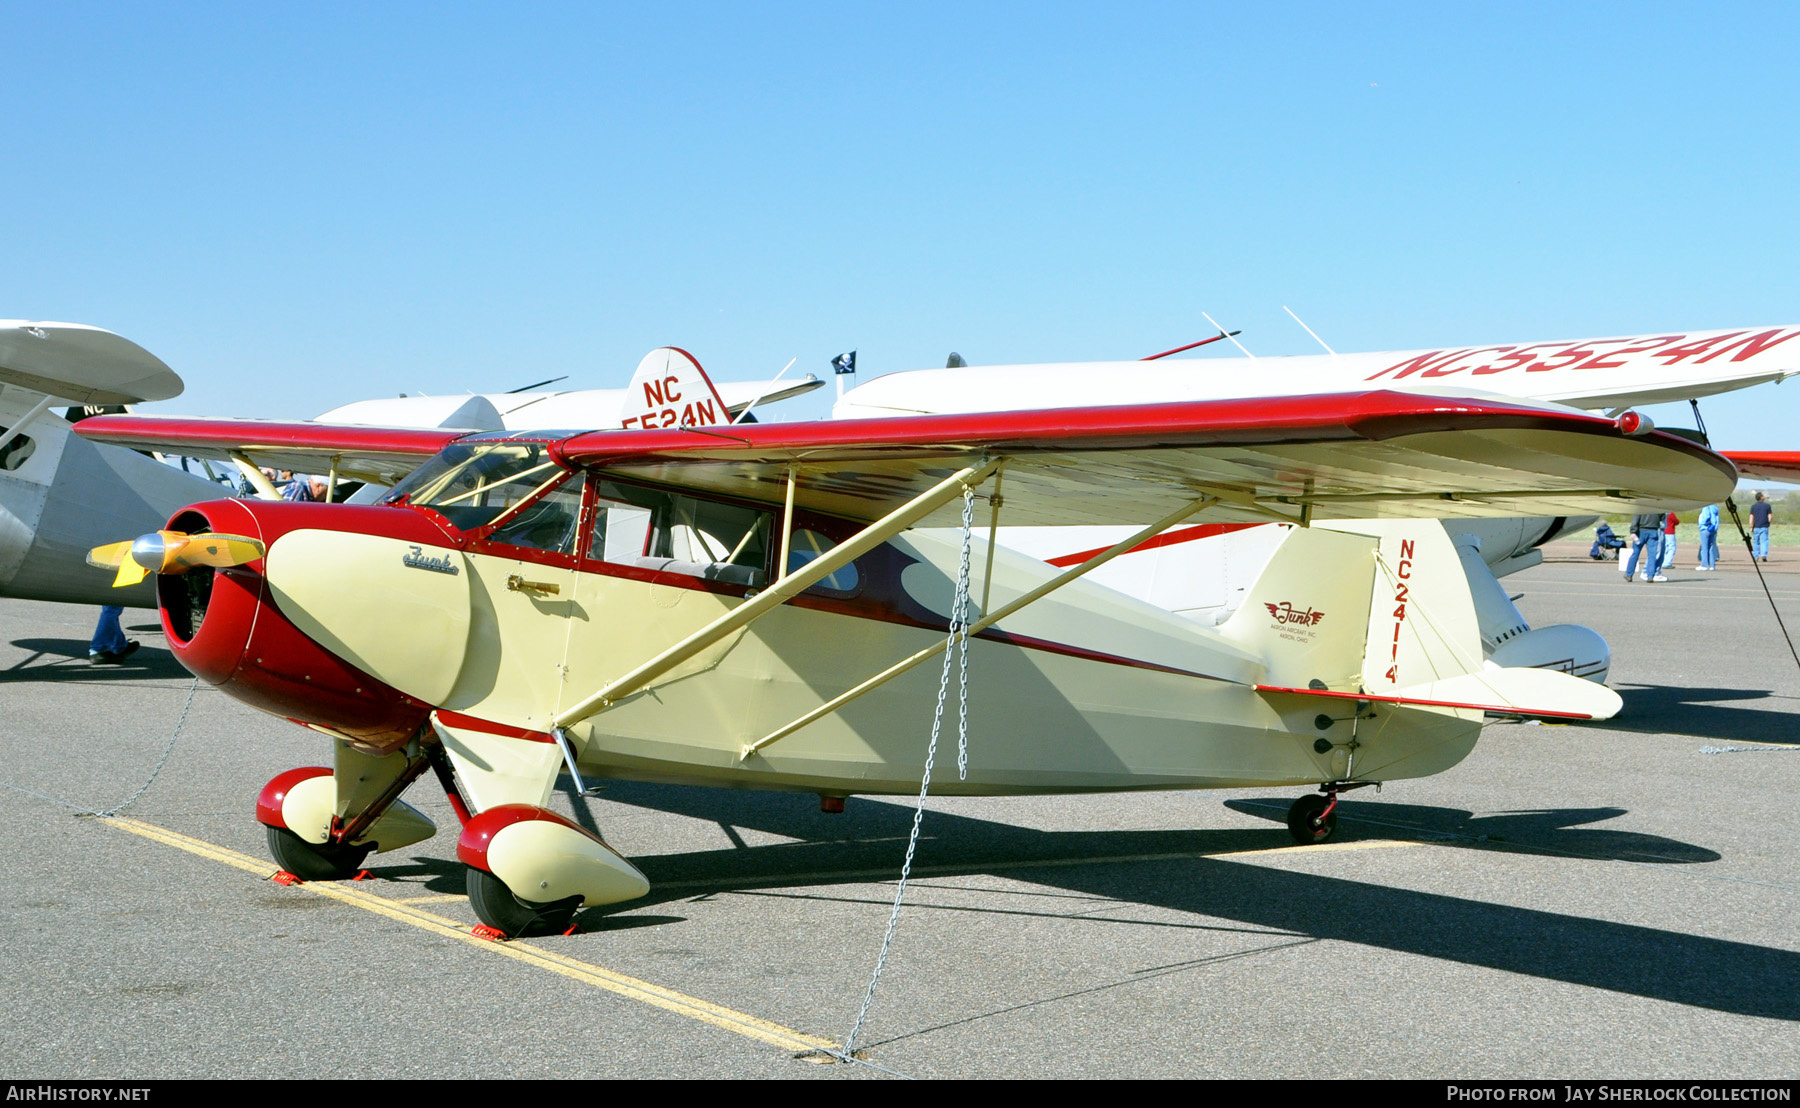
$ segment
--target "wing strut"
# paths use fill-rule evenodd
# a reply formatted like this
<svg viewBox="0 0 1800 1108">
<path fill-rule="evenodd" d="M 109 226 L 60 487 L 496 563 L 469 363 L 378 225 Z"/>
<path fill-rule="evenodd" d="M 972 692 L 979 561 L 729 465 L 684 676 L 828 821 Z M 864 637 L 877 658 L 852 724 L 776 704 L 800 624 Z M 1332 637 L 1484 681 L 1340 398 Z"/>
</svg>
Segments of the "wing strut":
<svg viewBox="0 0 1800 1108">
<path fill-rule="evenodd" d="M 1205 508 L 1219 502 L 1219 497 L 1208 495 L 1182 506 L 1170 514 L 1026 593 L 1000 609 L 971 624 L 963 634 L 964 639 L 1006 618 L 1092 570 Z M 740 761 L 840 708 L 849 702 L 897 677 L 946 649 L 951 639 L 947 637 L 871 677 L 860 684 L 753 743 L 745 744 L 740 753 Z"/>
<path fill-rule="evenodd" d="M 552 721 L 554 727 L 566 728 L 587 718 L 650 684 L 659 676 L 744 627 L 960 495 L 964 486 L 980 485 L 1000 466 L 1000 460 L 984 460 L 981 464 L 963 468 L 794 573 L 785 576 L 769 588 L 561 713 Z"/>
<path fill-rule="evenodd" d="M 269 500 L 281 500 L 282 496 L 276 489 L 262 470 L 241 453 L 234 452 L 229 457 L 257 492 L 259 498 Z"/>
<path fill-rule="evenodd" d="M 53 397 L 44 394 L 39 400 L 27 413 L 4 432 L 0 434 L 0 447 L 3 447 L 50 406 Z"/>
</svg>

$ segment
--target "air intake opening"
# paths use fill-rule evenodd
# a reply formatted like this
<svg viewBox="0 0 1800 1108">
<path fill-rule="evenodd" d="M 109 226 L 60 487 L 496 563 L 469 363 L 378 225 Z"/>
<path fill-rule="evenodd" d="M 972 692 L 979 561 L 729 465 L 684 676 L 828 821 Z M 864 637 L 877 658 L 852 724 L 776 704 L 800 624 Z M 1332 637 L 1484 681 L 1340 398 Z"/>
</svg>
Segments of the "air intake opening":
<svg viewBox="0 0 1800 1108">
<path fill-rule="evenodd" d="M 216 571 L 212 567 L 197 566 L 184 573 L 158 575 L 156 579 L 159 605 L 165 615 L 170 633 L 183 644 L 191 641 L 203 622 L 210 599 Z M 170 525 L 170 529 L 186 534 L 204 533 L 212 529 L 209 520 L 199 512 L 187 511 L 178 516 Z"/>
</svg>

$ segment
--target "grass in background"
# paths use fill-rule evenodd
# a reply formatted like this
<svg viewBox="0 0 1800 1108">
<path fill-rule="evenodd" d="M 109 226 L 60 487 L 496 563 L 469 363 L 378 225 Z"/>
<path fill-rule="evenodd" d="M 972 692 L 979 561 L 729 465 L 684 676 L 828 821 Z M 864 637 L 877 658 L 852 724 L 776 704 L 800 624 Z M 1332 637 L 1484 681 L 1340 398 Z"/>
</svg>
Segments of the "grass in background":
<svg viewBox="0 0 1800 1108">
<path fill-rule="evenodd" d="M 1770 492 L 1766 496 L 1774 511 L 1769 535 L 1771 548 L 1800 547 L 1800 496 Z M 1699 508 L 1678 513 L 1677 542 L 1677 560 L 1681 565 L 1697 561 L 1699 545 L 1698 519 Z M 1733 551 L 1741 558 L 1746 557 L 1743 542 L 1728 512 L 1721 502 L 1718 538 L 1722 560 L 1731 560 Z M 1619 537 L 1631 541 L 1630 525 L 1635 515 L 1602 516 Z M 1746 533 L 1750 530 L 1749 506 L 1754 502 L 1754 490 L 1733 496 Z M 1590 544 L 1593 537 L 1593 528 L 1581 533 Z M 1581 536 L 1571 534 L 1570 541 Z"/>
</svg>

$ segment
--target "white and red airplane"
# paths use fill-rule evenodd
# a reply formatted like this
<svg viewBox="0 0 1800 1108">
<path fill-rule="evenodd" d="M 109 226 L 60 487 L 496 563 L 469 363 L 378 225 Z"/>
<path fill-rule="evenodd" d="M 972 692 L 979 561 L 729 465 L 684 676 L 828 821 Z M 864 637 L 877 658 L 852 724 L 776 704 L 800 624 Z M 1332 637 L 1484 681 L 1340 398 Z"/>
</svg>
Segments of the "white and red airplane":
<svg viewBox="0 0 1800 1108">
<path fill-rule="evenodd" d="M 136 343 L 97 327 L 44 321 L 0 320 L 0 595 L 66 602 L 152 607 L 155 599 L 150 587 L 112 591 L 109 579 L 83 564 L 83 553 L 104 539 L 157 526 L 183 504 L 220 494 L 216 484 L 132 450 L 90 443 L 72 434 L 72 425 L 88 411 L 170 399 L 182 393 L 183 382 L 166 364 Z"/>
<path fill-rule="evenodd" d="M 453 431 L 102 416 L 78 428 L 94 441 L 316 471 L 380 480 L 417 466 L 378 506 L 215 500 L 178 511 L 164 530 L 93 554 L 125 580 L 154 571 L 165 632 L 184 665 L 233 696 L 333 737 L 334 764 L 284 772 L 263 789 L 257 810 L 279 864 L 308 879 L 348 876 L 370 852 L 408 847 L 435 831 L 399 794 L 428 769 L 438 775 L 463 823 L 456 841 L 477 915 L 503 935 L 562 928 L 581 907 L 630 899 L 648 890 L 642 874 L 611 845 L 545 808 L 559 772 L 811 792 L 836 809 L 848 794 L 917 792 L 938 680 L 916 668 L 957 639 L 949 630 L 966 618 L 972 742 L 965 773 L 939 790 L 969 795 L 1273 785 L 1318 786 L 1290 810 L 1289 828 L 1302 843 L 1330 836 L 1340 790 L 1442 772 L 1469 753 L 1486 713 L 1603 719 L 1620 707 L 1611 690 L 1561 673 L 1484 662 L 1474 599 L 1440 516 L 1572 515 L 1719 500 L 1737 478 L 1729 462 L 1690 440 L 1559 407 L 1380 390 L 750 426 L 461 435 Z M 1079 578 L 1180 523 L 1233 524 L 1293 523 L 1235 615 L 1212 628 Z M 1113 526 L 1132 532 L 1063 570 L 974 539 L 977 497 L 986 526 Z"/>
<path fill-rule="evenodd" d="M 99 327 L 46 321 L 0 320 L 0 595 L 50 601 L 154 608 L 156 598 L 150 585 L 113 589 L 114 576 L 96 571 L 81 560 L 86 551 L 108 539 L 155 529 L 186 504 L 220 495 L 219 480 L 233 473 L 232 459 L 205 475 L 180 469 L 149 453 L 85 441 L 71 427 L 91 411 L 172 399 L 183 392 L 183 381 L 169 366 L 138 344 Z M 338 408 L 320 418 L 332 422 L 489 430 L 552 427 L 606 427 L 725 422 L 821 386 L 818 380 L 724 382 L 715 387 L 689 355 L 664 348 L 645 358 L 628 387 L 367 401 Z M 239 467 L 266 499 L 281 496 L 254 464 Z M 389 485 L 418 461 L 409 457 L 401 468 L 383 472 Z M 320 468 L 295 471 L 329 473 L 330 457 L 308 459 Z"/>
<path fill-rule="evenodd" d="M 1101 404 L 1128 404 L 1332 392 L 1373 387 L 1416 393 L 1490 396 L 1559 403 L 1616 414 L 1641 430 L 1649 425 L 1630 410 L 1636 406 L 1704 397 L 1800 375 L 1800 327 L 1762 327 L 1435 349 L 1254 358 L 1223 358 L 984 366 L 905 371 L 881 376 L 844 394 L 833 417 L 853 419 Z M 1477 610 L 1484 652 L 1498 665 L 1548 667 L 1603 682 L 1610 668 L 1610 650 L 1600 633 L 1575 624 L 1532 628 L 1497 579 L 1542 562 L 1541 544 L 1592 526 L 1592 516 L 1539 516 L 1514 519 L 1460 519 L 1446 524 L 1463 563 Z M 1282 538 L 1280 524 L 1211 525 L 1177 528 L 1095 572 L 1093 580 L 1211 626 L 1231 617 Z M 1117 529 L 1013 529 L 1001 534 L 1000 542 L 1057 566 L 1116 541 Z M 1781 479 L 1763 454 L 1756 471 Z"/>
<path fill-rule="evenodd" d="M 566 428 L 645 427 L 725 423 L 746 417 L 746 413 L 820 388 L 824 383 L 811 375 L 795 380 L 712 382 L 690 354 L 675 348 L 662 348 L 642 362 L 625 389 L 537 390 L 433 397 L 417 396 L 363 400 L 337 407 L 315 418 L 322 423 L 409 427 L 452 427 L 479 431 Z"/>
</svg>

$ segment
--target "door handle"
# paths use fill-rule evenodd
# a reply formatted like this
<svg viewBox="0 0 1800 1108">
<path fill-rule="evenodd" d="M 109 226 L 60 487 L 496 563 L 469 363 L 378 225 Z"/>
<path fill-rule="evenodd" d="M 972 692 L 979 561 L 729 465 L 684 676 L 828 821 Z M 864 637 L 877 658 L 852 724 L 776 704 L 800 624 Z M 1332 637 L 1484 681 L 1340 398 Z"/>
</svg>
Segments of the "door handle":
<svg viewBox="0 0 1800 1108">
<path fill-rule="evenodd" d="M 531 595 L 538 596 L 558 595 L 560 591 L 560 585 L 554 583 L 529 581 L 516 574 L 507 576 L 507 587 L 508 591 L 524 592 Z"/>
</svg>

